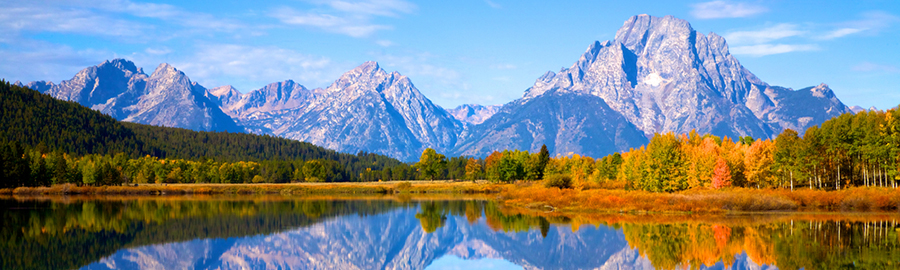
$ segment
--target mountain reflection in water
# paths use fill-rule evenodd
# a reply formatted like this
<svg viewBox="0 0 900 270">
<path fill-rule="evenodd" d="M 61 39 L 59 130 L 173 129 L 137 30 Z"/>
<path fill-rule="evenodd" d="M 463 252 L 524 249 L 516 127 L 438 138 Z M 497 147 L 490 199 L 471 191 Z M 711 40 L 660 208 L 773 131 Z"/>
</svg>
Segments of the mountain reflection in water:
<svg viewBox="0 0 900 270">
<path fill-rule="evenodd" d="M 376 199 L 348 199 L 258 198 L 180 198 L 76 200 L 0 200 L 3 224 L 0 228 L 0 268 L 9 269 L 407 269 L 786 269 L 829 269 L 833 268 L 898 269 L 899 264 L 897 215 L 892 214 L 840 215 L 795 214 L 791 215 L 734 215 L 714 217 L 698 217 L 679 215 L 584 215 L 567 217 L 553 213 L 524 214 L 489 200 L 413 200 L 391 197 Z"/>
</svg>

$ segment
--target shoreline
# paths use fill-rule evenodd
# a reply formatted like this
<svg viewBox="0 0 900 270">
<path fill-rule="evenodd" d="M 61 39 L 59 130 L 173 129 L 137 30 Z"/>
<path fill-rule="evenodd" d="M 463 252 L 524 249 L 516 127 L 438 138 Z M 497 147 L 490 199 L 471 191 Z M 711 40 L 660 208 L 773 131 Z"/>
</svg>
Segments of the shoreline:
<svg viewBox="0 0 900 270">
<path fill-rule="evenodd" d="M 487 194 L 500 192 L 500 185 L 487 183 L 483 181 L 477 183 L 467 182 L 437 181 L 392 181 L 388 182 L 347 182 L 325 183 L 295 183 L 273 184 L 142 184 L 134 186 L 78 186 L 70 184 L 56 185 L 48 187 L 21 187 L 13 189 L 0 189 L 0 195 L 34 196 L 51 195 L 117 195 L 140 196 L 183 195 L 259 194 L 305 195 L 310 194 L 416 194 L 425 193 L 448 194 Z"/>
<path fill-rule="evenodd" d="M 568 189 L 546 188 L 539 182 L 511 184 L 496 184 L 483 181 L 391 181 L 385 182 L 304 183 L 268 184 L 147 184 L 135 186 L 95 186 L 56 185 L 49 187 L 24 187 L 0 190 L 0 196 L 23 200 L 31 198 L 66 197 L 72 198 L 113 197 L 123 200 L 142 197 L 150 198 L 159 197 L 197 196 L 204 199 L 217 199 L 228 195 L 257 196 L 275 195 L 288 196 L 333 196 L 327 198 L 354 197 L 430 196 L 437 195 L 446 198 L 480 195 L 487 199 L 496 200 L 507 206 L 537 213 L 593 214 L 679 214 L 683 215 L 701 214 L 788 213 L 877 213 L 895 214 L 900 213 L 900 190 L 887 188 L 853 188 L 836 191 L 763 189 L 736 188 L 721 190 L 693 190 L 671 193 L 662 193 L 617 189 Z"/>
</svg>

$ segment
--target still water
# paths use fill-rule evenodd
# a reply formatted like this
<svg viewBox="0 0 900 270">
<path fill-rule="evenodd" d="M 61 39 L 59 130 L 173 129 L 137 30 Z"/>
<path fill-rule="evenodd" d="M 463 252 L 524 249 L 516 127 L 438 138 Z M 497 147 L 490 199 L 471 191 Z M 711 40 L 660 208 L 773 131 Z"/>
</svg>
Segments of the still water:
<svg viewBox="0 0 900 270">
<path fill-rule="evenodd" d="M 0 198 L 0 269 L 468 269 L 879 269 L 899 269 L 900 261 L 898 216 L 894 213 L 872 214 L 823 214 L 696 216 L 674 215 L 631 215 L 617 214 L 566 216 L 553 213 L 524 213 L 485 199 L 448 199 L 391 197 L 355 199 L 260 197 L 76 198 L 59 197 L 36 199 Z"/>
</svg>

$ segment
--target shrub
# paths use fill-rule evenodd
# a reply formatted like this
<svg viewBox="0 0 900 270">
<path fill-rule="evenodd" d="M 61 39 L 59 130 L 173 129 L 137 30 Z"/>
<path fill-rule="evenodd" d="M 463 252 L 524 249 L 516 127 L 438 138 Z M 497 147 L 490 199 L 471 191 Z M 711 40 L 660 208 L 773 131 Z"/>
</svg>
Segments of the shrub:
<svg viewBox="0 0 900 270">
<path fill-rule="evenodd" d="M 545 187 L 550 188 L 554 187 L 564 189 L 572 188 L 572 180 L 571 176 L 567 175 L 560 174 L 551 175 L 546 177 L 544 184 Z"/>
<path fill-rule="evenodd" d="M 403 181 L 405 182 L 398 183 L 395 188 L 395 189 L 399 190 L 408 189 L 412 187 L 411 183 L 409 182 Z"/>
</svg>

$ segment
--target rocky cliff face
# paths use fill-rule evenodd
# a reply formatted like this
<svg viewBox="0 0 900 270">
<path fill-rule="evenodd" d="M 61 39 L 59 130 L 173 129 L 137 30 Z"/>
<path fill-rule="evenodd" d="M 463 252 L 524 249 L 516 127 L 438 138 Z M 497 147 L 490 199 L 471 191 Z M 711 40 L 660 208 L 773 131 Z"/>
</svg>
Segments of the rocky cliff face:
<svg viewBox="0 0 900 270">
<path fill-rule="evenodd" d="M 389 155 L 404 160 L 415 160 L 427 146 L 441 151 L 448 151 L 456 144 L 457 134 L 462 128 L 462 124 L 441 108 L 435 105 L 417 90 L 408 78 L 396 72 L 388 73 L 383 70 L 374 62 L 367 62 L 345 74 L 326 89 L 313 91 L 321 94 L 304 108 L 299 117 L 272 131 L 278 136 L 310 142 L 318 145 L 351 153 L 365 151 Z"/>
<path fill-rule="evenodd" d="M 480 124 L 495 114 L 503 105 L 488 105 L 468 104 L 464 104 L 448 111 L 452 116 L 458 120 L 466 124 L 475 125 Z"/>
<path fill-rule="evenodd" d="M 462 134 L 457 154 L 463 155 L 486 156 L 495 150 L 516 149 L 536 152 L 546 144 L 552 155 L 568 155 L 572 153 L 597 157 L 617 151 L 621 151 L 647 143 L 647 139 L 641 131 L 620 114 L 609 107 L 602 98 L 591 95 L 576 93 L 551 93 L 528 99 L 523 99 L 505 105 L 492 117 L 481 124 L 470 128 Z"/>
<path fill-rule="evenodd" d="M 205 88 L 193 82 L 182 72 L 167 64 L 162 64 L 149 76 L 131 62 L 123 59 L 116 59 L 82 70 L 71 79 L 55 85 L 51 83 L 32 82 L 38 89 L 46 87 L 44 92 L 58 99 L 74 101 L 83 105 L 110 115 L 120 120 L 138 123 L 210 131 L 228 131 L 235 132 L 244 131 L 233 120 L 220 109 L 217 102 L 210 99 L 210 95 Z"/>
<path fill-rule="evenodd" d="M 212 92 L 222 100 L 222 108 L 239 122 L 249 132 L 257 134 L 275 134 L 274 131 L 294 121 L 306 111 L 306 107 L 320 95 L 291 80 L 281 82 L 268 84 L 263 88 L 241 95 L 226 89 L 234 89 L 229 86 L 219 88 L 227 88 Z"/>
</svg>

